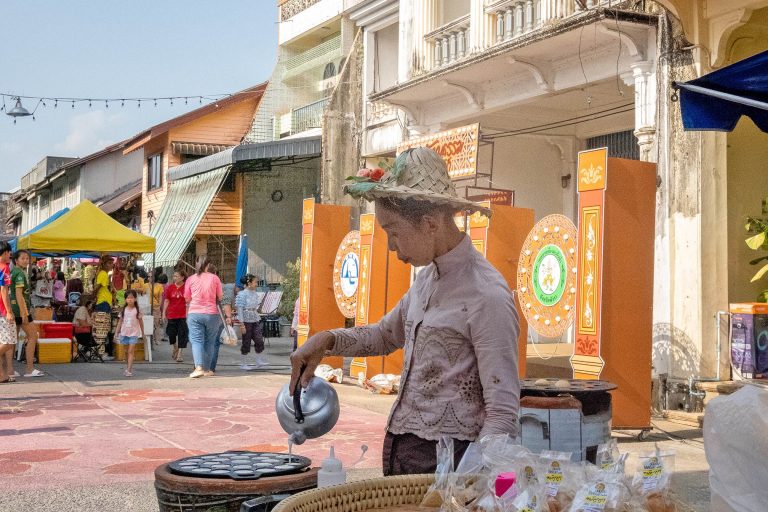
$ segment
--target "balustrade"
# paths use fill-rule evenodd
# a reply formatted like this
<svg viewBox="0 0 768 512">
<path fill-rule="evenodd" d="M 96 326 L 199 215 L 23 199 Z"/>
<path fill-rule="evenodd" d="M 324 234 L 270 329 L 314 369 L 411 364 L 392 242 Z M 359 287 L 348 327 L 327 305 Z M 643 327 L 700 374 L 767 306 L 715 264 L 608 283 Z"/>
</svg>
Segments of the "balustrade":
<svg viewBox="0 0 768 512">
<path fill-rule="evenodd" d="M 468 48 L 470 24 L 470 18 L 468 14 L 460 18 L 438 28 L 425 36 L 425 40 L 432 45 L 433 59 L 433 68 L 441 67 L 462 59 L 468 55 Z"/>
</svg>

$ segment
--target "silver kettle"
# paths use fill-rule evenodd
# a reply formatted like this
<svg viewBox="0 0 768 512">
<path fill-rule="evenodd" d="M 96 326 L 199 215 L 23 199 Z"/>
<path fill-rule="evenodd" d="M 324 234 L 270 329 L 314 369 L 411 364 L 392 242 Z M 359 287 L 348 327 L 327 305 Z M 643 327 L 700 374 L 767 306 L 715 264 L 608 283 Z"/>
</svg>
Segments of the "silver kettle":
<svg viewBox="0 0 768 512">
<path fill-rule="evenodd" d="M 322 378 L 312 377 L 307 387 L 302 390 L 300 374 L 295 390 L 289 390 L 289 383 L 283 386 L 277 396 L 275 405 L 277 416 L 281 426 L 289 436 L 289 441 L 294 444 L 300 445 L 307 439 L 320 437 L 328 432 L 336 425 L 340 412 L 339 400 L 336 390 Z"/>
</svg>

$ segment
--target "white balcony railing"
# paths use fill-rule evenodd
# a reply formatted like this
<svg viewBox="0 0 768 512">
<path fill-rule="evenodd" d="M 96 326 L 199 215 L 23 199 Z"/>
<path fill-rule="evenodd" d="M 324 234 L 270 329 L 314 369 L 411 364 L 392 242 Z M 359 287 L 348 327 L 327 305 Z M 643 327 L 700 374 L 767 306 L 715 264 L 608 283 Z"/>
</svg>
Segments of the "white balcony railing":
<svg viewBox="0 0 768 512">
<path fill-rule="evenodd" d="M 470 16 L 468 14 L 449 23 L 444 25 L 425 35 L 425 39 L 432 50 L 432 68 L 438 68 L 452 63 L 462 59 L 468 55 L 468 49 L 470 22 Z"/>
<path fill-rule="evenodd" d="M 488 41 L 490 45 L 504 42 L 528 33 L 543 26 L 550 25 L 584 10 L 575 0 L 486 0 L 485 13 L 495 16 L 495 41 Z M 602 6 L 615 6 L 626 2 L 622 0 L 584 0 L 587 9 Z"/>
</svg>

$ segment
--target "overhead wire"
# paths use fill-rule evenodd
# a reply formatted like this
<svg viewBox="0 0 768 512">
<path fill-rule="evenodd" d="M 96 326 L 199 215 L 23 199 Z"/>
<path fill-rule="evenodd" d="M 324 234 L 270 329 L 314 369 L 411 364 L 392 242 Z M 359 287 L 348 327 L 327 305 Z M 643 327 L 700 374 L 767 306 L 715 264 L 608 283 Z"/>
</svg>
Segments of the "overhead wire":
<svg viewBox="0 0 768 512">
<path fill-rule="evenodd" d="M 535 133 L 570 126 L 581 123 L 595 120 L 611 116 L 634 111 L 634 103 L 627 103 L 621 105 L 558 121 L 519 129 L 499 132 L 491 134 L 484 134 L 482 138 L 488 141 L 506 137 Z"/>
</svg>

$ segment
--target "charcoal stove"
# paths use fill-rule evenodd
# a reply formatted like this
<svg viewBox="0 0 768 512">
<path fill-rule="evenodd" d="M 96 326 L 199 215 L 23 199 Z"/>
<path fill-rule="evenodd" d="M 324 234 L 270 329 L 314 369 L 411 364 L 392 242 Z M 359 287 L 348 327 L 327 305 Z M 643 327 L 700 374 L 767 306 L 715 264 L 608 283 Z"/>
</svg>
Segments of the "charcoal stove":
<svg viewBox="0 0 768 512">
<path fill-rule="evenodd" d="M 524 379 L 521 384 L 520 433 L 523 445 L 537 453 L 543 450 L 553 450 L 573 453 L 573 460 L 588 460 L 594 463 L 598 445 L 610 440 L 612 408 L 610 391 L 618 387 L 614 384 L 606 381 L 596 380 L 560 379 Z M 568 382 L 568 387 L 556 385 L 560 381 Z"/>
<path fill-rule="evenodd" d="M 246 501 L 255 499 L 272 504 L 279 498 L 316 487 L 318 468 L 312 468 L 310 458 L 283 453 L 240 451 L 229 451 L 187 457 L 158 466 L 155 471 L 155 487 L 160 512 L 238 512 Z"/>
</svg>

